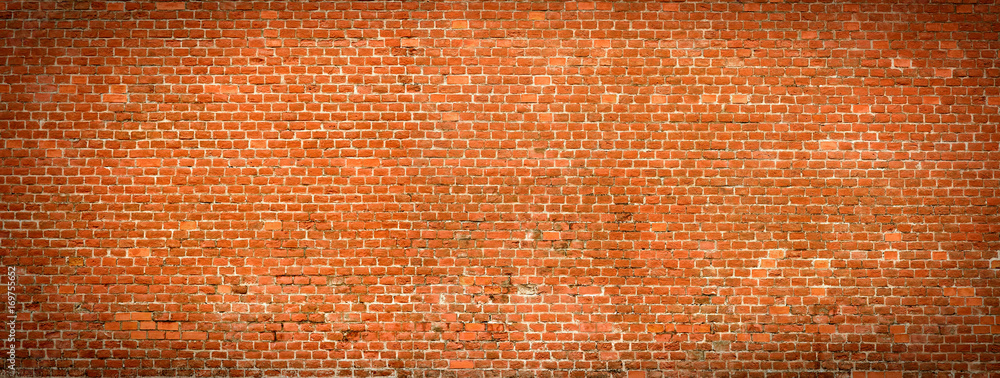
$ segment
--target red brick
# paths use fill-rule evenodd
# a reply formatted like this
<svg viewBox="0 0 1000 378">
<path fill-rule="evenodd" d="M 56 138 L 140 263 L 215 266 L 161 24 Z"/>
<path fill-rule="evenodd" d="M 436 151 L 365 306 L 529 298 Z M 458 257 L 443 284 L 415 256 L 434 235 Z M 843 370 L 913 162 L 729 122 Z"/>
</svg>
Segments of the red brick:
<svg viewBox="0 0 1000 378">
<path fill-rule="evenodd" d="M 449 76 L 447 79 L 447 83 L 450 84 L 467 84 L 471 81 L 470 80 L 468 76 Z"/>
<path fill-rule="evenodd" d="M 127 100 L 127 95 L 123 94 L 105 94 L 102 99 L 106 102 L 110 102 L 114 103 L 117 102 L 119 103 L 128 101 Z"/>
<path fill-rule="evenodd" d="M 475 362 L 473 361 L 468 360 L 464 360 L 462 361 L 451 361 L 449 367 L 453 369 L 471 369 L 475 367 Z"/>
<path fill-rule="evenodd" d="M 985 376 L 1000 358 L 996 296 L 1000 101 L 996 26 L 1000 9 L 990 2 L 554 1 L 475 2 L 275 1 L 264 2 L 124 1 L 5 2 L 3 8 L 0 155 L 0 265 L 23 272 L 16 286 L 19 366 L 24 376 L 390 376 L 731 376 Z"/>
<path fill-rule="evenodd" d="M 820 149 L 823 150 L 835 150 L 839 148 L 839 142 L 833 141 L 821 141 L 820 144 Z"/>
<path fill-rule="evenodd" d="M 185 331 L 181 333 L 181 338 L 185 340 L 205 340 L 208 338 L 206 332 Z"/>
<path fill-rule="evenodd" d="M 182 2 L 170 2 L 160 1 L 156 3 L 156 9 L 161 10 L 181 10 L 185 9 L 185 2 L 181 1 Z"/>
<path fill-rule="evenodd" d="M 162 160 L 158 159 L 137 159 L 136 162 L 136 166 L 143 167 L 157 167 L 161 166 L 162 162 Z"/>
</svg>

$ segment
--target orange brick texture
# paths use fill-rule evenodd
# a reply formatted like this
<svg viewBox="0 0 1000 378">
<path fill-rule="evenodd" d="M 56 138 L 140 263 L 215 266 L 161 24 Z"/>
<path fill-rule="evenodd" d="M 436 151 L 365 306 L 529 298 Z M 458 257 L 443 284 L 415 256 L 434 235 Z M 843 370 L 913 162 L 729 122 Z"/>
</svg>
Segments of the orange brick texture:
<svg viewBox="0 0 1000 378">
<path fill-rule="evenodd" d="M 3 267 L 17 267 L 16 365 L 22 376 L 293 377 L 375 376 L 524 377 L 800 376 L 844 377 L 986 376 L 1000 370 L 1000 9 L 996 1 L 686 1 L 682 2 L 446 1 L 7 1 L 0 3 L 0 243 Z"/>
</svg>

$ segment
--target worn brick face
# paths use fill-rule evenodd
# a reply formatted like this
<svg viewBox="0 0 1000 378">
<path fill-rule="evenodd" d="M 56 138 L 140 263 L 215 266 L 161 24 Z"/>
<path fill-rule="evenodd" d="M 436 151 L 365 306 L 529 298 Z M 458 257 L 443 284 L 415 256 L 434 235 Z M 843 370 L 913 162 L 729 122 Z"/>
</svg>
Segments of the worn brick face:
<svg viewBox="0 0 1000 378">
<path fill-rule="evenodd" d="M 624 2 L 7 1 L 0 3 L 0 260 L 18 271 L 15 360 L 22 376 L 574 376 L 813 376 L 846 377 L 986 376 L 1000 370 L 1000 56 L 1000 7 L 993 1 L 746 1 Z"/>
</svg>

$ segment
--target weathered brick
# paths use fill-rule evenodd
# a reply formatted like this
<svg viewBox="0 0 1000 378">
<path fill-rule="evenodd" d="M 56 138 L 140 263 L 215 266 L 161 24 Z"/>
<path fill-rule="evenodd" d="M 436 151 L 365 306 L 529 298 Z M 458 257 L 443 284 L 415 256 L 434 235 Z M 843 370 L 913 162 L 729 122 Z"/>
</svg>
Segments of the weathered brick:
<svg viewBox="0 0 1000 378">
<path fill-rule="evenodd" d="M 169 1 L 17 1 L 3 3 L 0 100 L 0 263 L 21 272 L 16 290 L 16 361 L 22 376 L 593 376 L 626 377 L 699 376 L 988 376 L 997 370 L 1000 296 L 1000 91 L 1000 6 L 991 1 L 641 1 L 609 2 Z"/>
</svg>

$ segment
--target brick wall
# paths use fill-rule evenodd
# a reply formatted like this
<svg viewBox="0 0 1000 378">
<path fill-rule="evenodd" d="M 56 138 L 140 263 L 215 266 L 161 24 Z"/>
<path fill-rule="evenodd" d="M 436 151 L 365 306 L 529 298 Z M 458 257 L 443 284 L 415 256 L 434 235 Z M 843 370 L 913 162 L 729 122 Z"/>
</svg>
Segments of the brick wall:
<svg viewBox="0 0 1000 378">
<path fill-rule="evenodd" d="M 7 1 L 0 4 L 0 139 L 0 242 L 3 266 L 17 269 L 16 366 L 24 376 L 660 376 L 688 375 L 785 376 L 985 376 L 1000 369 L 1000 113 L 1000 6 L 993 1 L 639 2 L 449 2 Z"/>
</svg>

